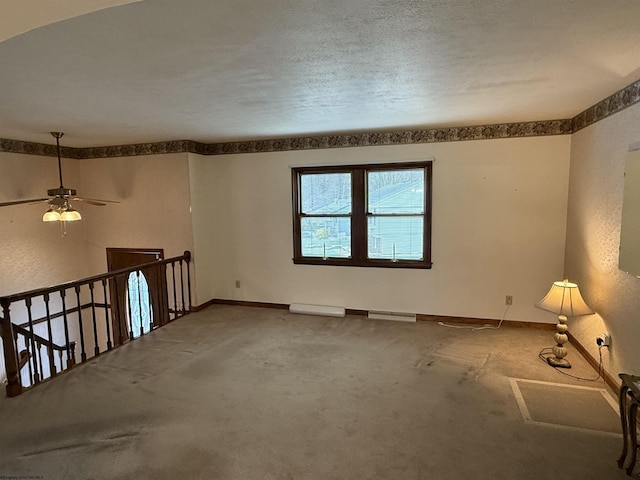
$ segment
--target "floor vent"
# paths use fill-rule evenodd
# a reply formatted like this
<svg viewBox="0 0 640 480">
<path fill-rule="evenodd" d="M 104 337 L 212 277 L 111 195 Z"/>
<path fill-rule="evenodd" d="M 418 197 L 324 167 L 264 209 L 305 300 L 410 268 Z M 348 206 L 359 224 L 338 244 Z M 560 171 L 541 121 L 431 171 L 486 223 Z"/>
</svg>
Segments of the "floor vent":
<svg viewBox="0 0 640 480">
<path fill-rule="evenodd" d="M 315 315 L 323 316 L 340 317 L 345 317 L 345 307 L 326 306 L 318 305 L 296 304 L 291 304 L 289 307 L 289 311 L 293 313 Z"/>
<path fill-rule="evenodd" d="M 410 322 L 416 322 L 416 314 L 400 312 L 371 311 L 368 311 L 368 318 L 372 319 L 383 320 L 388 320 Z"/>
</svg>

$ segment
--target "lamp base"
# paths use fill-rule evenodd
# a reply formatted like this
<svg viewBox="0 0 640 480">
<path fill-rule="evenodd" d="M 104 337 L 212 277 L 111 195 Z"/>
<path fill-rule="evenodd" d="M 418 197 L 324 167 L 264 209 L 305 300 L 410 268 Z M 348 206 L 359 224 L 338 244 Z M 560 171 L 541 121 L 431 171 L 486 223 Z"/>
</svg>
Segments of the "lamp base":
<svg viewBox="0 0 640 480">
<path fill-rule="evenodd" d="M 570 362 L 563 358 L 549 357 L 546 358 L 548 364 L 554 367 L 563 368 L 571 368 Z"/>
</svg>

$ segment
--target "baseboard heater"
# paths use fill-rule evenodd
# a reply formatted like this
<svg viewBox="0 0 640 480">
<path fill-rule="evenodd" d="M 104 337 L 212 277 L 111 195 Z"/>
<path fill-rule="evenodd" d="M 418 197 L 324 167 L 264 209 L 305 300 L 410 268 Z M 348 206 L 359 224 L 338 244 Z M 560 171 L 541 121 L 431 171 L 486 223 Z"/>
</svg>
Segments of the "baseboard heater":
<svg viewBox="0 0 640 480">
<path fill-rule="evenodd" d="M 368 319 L 387 320 L 399 321 L 410 322 L 416 322 L 416 314 L 400 312 L 373 311 L 372 311 L 368 311 Z"/>
<path fill-rule="evenodd" d="M 345 307 L 326 306 L 318 305 L 296 304 L 290 304 L 289 311 L 293 313 L 324 316 L 339 317 L 345 317 Z"/>
</svg>

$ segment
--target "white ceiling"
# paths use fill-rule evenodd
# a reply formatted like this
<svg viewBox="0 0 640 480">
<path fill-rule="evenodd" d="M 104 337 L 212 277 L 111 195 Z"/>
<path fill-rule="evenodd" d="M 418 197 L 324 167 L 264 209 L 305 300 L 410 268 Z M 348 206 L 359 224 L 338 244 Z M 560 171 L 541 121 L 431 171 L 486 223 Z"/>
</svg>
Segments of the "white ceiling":
<svg viewBox="0 0 640 480">
<path fill-rule="evenodd" d="M 65 131 L 64 145 L 82 147 L 187 139 L 206 143 L 377 130 L 395 130 L 570 118 L 640 77 L 640 2 L 635 0 L 189 0 L 146 0 L 109 8 L 104 7 L 128 2 L 113 0 L 74 1 L 76 10 L 35 16 L 33 5 L 51 2 L 2 2 L 1 6 L 20 21 L 0 37 L 0 89 L 0 138 L 52 143 L 49 130 Z"/>
</svg>

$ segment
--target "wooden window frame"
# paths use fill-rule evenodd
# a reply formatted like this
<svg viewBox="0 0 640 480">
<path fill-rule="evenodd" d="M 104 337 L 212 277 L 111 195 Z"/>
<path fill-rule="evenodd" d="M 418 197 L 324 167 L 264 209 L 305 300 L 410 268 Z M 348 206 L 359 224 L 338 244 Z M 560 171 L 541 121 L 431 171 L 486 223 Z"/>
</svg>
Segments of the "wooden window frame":
<svg viewBox="0 0 640 480">
<path fill-rule="evenodd" d="M 431 252 L 432 224 L 431 220 L 432 204 L 432 161 L 374 164 L 321 166 L 307 167 L 292 167 L 293 231 L 293 264 L 396 268 L 409 268 L 428 269 L 432 267 Z M 424 189 L 423 258 L 419 260 L 394 259 L 375 259 L 367 258 L 368 247 L 367 242 L 367 206 L 366 179 L 368 171 L 390 171 L 404 169 L 424 169 Z M 301 189 L 300 179 L 302 174 L 330 174 L 333 173 L 350 173 L 352 181 L 351 186 L 352 201 L 351 222 L 351 258 L 325 257 L 306 257 L 302 255 L 301 219 L 305 217 L 301 211 Z"/>
</svg>

